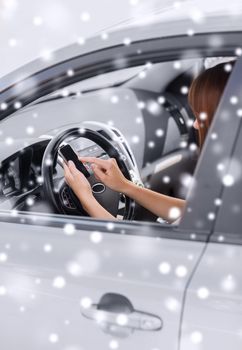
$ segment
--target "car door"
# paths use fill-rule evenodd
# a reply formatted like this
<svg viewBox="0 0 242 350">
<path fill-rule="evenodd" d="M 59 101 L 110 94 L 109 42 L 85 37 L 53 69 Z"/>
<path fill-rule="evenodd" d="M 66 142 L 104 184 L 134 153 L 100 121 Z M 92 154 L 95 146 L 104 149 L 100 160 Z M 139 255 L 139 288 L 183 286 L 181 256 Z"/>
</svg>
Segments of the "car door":
<svg viewBox="0 0 242 350">
<path fill-rule="evenodd" d="M 93 349 L 97 347 L 101 349 L 161 349 L 165 347 L 169 349 L 178 349 L 179 331 L 185 288 L 204 249 L 206 235 L 202 235 L 196 239 L 171 227 L 151 227 L 138 224 L 125 228 L 126 225 L 109 223 L 96 227 L 91 223 L 80 220 L 57 218 L 47 220 L 47 226 L 43 224 L 44 217 L 36 215 L 34 224 L 32 218 L 21 214 L 10 223 L 11 217 L 2 217 L 0 240 L 1 253 L 0 272 L 0 304 L 1 314 L 0 323 L 2 348 L 10 350 L 20 348 L 33 349 Z"/>
<path fill-rule="evenodd" d="M 190 212 L 188 209 L 181 228 L 164 225 L 98 222 L 88 219 L 35 215 L 30 216 L 23 213 L 1 213 L 0 233 L 0 300 L 1 314 L 0 323 L 2 348 L 10 350 L 18 348 L 35 349 L 50 349 L 55 348 L 67 350 L 90 349 L 98 348 L 103 349 L 177 349 L 179 343 L 180 325 L 186 287 L 193 274 L 205 247 L 210 228 L 207 223 L 202 226 L 201 232 L 189 224 Z M 15 102 L 20 100 L 23 106 L 48 93 L 88 76 L 111 70 L 126 57 L 130 65 L 145 63 L 148 57 L 154 57 L 154 61 L 165 59 L 177 59 L 184 48 L 199 47 L 200 43 L 207 45 L 207 36 L 192 38 L 185 37 L 160 38 L 159 26 L 155 33 L 156 40 L 147 40 L 147 28 L 142 33 L 143 37 L 133 36 L 137 41 L 125 47 L 111 38 L 108 48 L 100 47 L 100 42 L 89 53 L 73 46 L 68 54 L 63 50 L 49 68 L 42 61 L 40 66 L 31 71 L 33 76 L 26 77 L 16 86 L 12 85 L 11 75 L 2 82 L 3 91 L 0 96 L 0 102 L 5 103 L 1 115 L 1 120 L 17 110 Z M 66 72 L 71 66 L 76 74 L 72 77 L 67 77 Z M 194 207 L 194 217 L 199 217 L 201 207 Z M 232 38 L 229 34 L 225 39 L 231 44 Z M 15 75 L 13 81 L 18 80 L 19 75 Z M 123 41 L 122 32 L 118 37 Z M 139 51 L 142 46 L 142 56 Z"/>
<path fill-rule="evenodd" d="M 196 195 L 199 195 L 204 210 L 200 212 L 200 220 L 195 216 L 190 224 L 202 228 L 206 221 L 210 221 L 211 227 L 211 233 L 208 245 L 192 279 L 189 284 L 186 294 L 182 324 L 181 350 L 194 349 L 203 349 L 210 350 L 215 349 L 226 350 L 230 348 L 234 350 L 241 350 L 242 338 L 242 251 L 242 160 L 241 154 L 242 144 L 242 134 L 241 127 L 242 105 L 241 80 L 242 60 L 240 57 L 235 65 L 215 117 L 214 123 L 210 131 L 201 162 L 199 171 L 203 178 L 205 191 L 202 195 L 198 189 Z M 196 204 L 191 200 L 190 206 L 195 208 Z"/>
</svg>

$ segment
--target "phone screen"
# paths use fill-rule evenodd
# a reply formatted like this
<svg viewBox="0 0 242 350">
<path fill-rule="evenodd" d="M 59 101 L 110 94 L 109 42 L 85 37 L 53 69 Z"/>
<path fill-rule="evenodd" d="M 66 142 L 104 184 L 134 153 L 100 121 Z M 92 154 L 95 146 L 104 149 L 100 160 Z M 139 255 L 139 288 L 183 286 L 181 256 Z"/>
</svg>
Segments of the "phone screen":
<svg viewBox="0 0 242 350">
<path fill-rule="evenodd" d="M 85 177 L 89 177 L 90 175 L 86 168 L 80 160 L 79 160 L 77 155 L 73 149 L 70 145 L 63 145 L 59 150 L 60 155 L 61 155 L 64 160 L 64 161 L 68 162 L 69 160 L 73 161 L 77 169 L 84 174 Z"/>
</svg>

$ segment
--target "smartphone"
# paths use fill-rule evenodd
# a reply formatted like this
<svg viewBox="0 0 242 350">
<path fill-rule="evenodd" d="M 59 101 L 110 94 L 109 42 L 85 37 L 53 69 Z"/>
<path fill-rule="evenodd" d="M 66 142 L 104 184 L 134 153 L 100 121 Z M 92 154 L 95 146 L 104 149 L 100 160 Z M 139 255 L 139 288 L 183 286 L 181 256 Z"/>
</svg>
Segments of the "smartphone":
<svg viewBox="0 0 242 350">
<path fill-rule="evenodd" d="M 87 179 L 90 175 L 90 174 L 86 168 L 83 164 L 78 158 L 77 154 L 76 153 L 71 146 L 67 144 L 61 147 L 60 147 L 58 151 L 60 155 L 66 163 L 71 160 L 72 161 L 73 161 L 77 169 L 84 174 L 84 175 Z"/>
</svg>

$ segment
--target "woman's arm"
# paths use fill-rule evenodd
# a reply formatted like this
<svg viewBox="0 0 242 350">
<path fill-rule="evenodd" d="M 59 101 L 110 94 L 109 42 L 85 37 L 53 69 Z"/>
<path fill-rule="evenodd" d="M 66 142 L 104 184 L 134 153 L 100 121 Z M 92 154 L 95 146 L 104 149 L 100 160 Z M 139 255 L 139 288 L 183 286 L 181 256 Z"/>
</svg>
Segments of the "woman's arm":
<svg viewBox="0 0 242 350">
<path fill-rule="evenodd" d="M 185 201 L 180 199 L 161 194 L 145 188 L 140 187 L 130 181 L 129 180 L 123 190 L 124 194 L 134 199 L 138 203 L 156 215 L 160 217 L 169 222 L 172 222 L 177 219 L 182 215 L 185 205 Z"/>
<path fill-rule="evenodd" d="M 140 187 L 136 185 L 130 181 L 126 179 L 120 170 L 115 159 L 104 160 L 92 157 L 79 158 L 81 161 L 91 163 L 96 178 L 103 182 L 107 186 L 116 191 L 123 193 L 128 196 L 134 199 L 138 203 L 156 215 L 160 217 L 169 222 L 172 222 L 182 215 L 183 209 L 184 211 L 185 201 L 180 199 L 160 194 L 151 190 Z"/>
</svg>

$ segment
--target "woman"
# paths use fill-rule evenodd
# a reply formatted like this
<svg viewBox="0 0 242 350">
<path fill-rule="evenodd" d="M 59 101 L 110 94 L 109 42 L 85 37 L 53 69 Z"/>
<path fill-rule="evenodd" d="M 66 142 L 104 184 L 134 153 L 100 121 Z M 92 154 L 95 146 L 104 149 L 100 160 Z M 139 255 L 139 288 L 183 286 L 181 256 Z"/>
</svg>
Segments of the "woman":
<svg viewBox="0 0 242 350">
<path fill-rule="evenodd" d="M 182 215 L 185 205 L 185 200 L 164 195 L 145 188 L 141 188 L 125 178 L 119 168 L 115 159 L 105 160 L 89 157 L 79 159 L 91 163 L 94 174 L 96 178 L 110 188 L 116 191 L 124 194 L 133 199 L 138 203 L 156 215 L 171 223 L 175 218 L 171 214 L 172 210 L 178 213 L 178 217 Z M 193 127 L 198 130 L 199 136 L 199 144 L 201 149 L 203 145 L 208 129 L 212 121 L 215 112 L 228 79 L 230 70 L 228 64 L 233 65 L 233 61 L 225 64 L 223 63 L 208 69 L 199 75 L 192 83 L 189 91 L 188 98 L 190 106 L 195 116 L 195 120 Z M 116 219 L 98 203 L 94 197 L 89 183 L 84 176 L 76 168 L 73 162 L 69 162 L 64 168 L 66 182 L 67 182 L 79 199 L 86 212 L 92 217 L 113 220 Z"/>
</svg>

